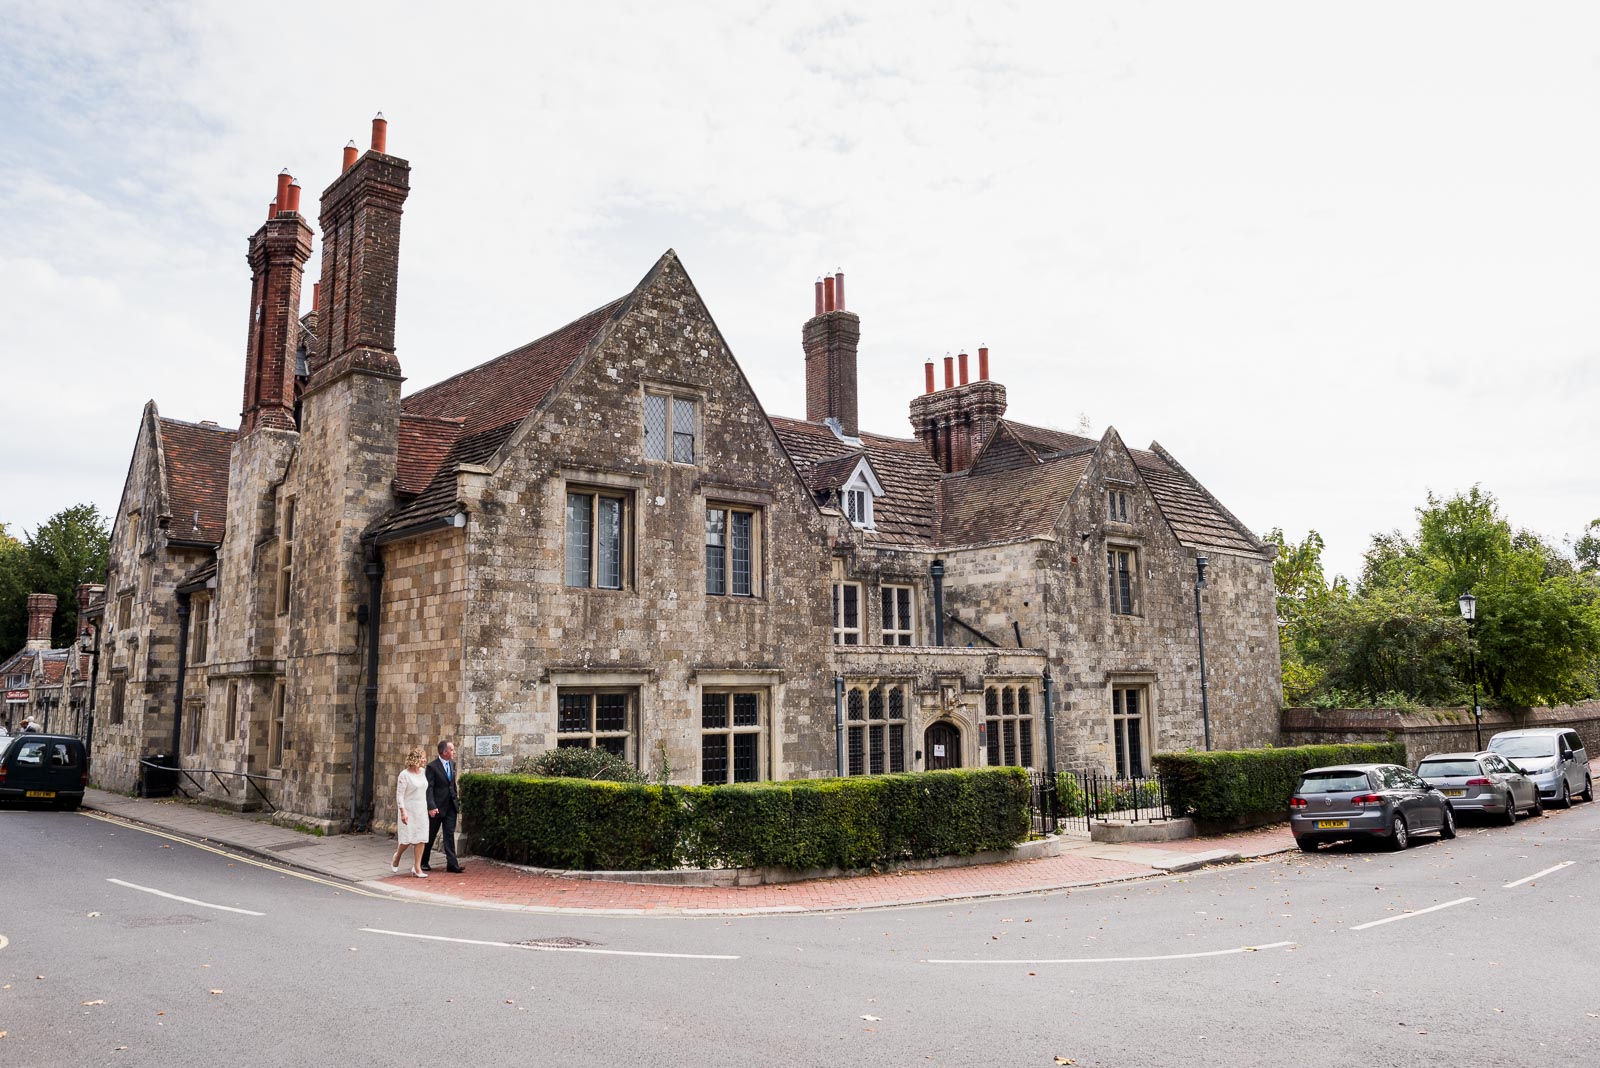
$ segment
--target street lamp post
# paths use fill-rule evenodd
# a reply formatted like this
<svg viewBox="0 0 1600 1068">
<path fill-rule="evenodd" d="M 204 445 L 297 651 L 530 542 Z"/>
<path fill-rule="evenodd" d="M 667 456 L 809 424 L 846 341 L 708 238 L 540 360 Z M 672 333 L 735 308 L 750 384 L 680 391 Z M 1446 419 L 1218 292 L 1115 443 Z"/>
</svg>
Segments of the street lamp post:
<svg viewBox="0 0 1600 1068">
<path fill-rule="evenodd" d="M 1198 555 L 1196 559 L 1197 577 L 1195 587 L 1195 603 L 1199 660 L 1200 683 L 1205 750 L 1210 751 L 1212 747 L 1209 719 L 1208 688 L 1204 646 L 1201 592 L 1206 586 L 1206 570 L 1208 562 L 1204 555 Z"/>
<path fill-rule="evenodd" d="M 79 636 L 78 649 L 90 657 L 91 667 L 87 712 L 88 720 L 85 735 L 85 749 L 92 757 L 93 745 L 95 701 L 97 685 L 99 650 L 98 628 L 92 629 L 86 624 Z"/>
<path fill-rule="evenodd" d="M 1482 751 L 1481 728 L 1481 707 L 1479 706 L 1472 635 L 1475 623 L 1475 615 L 1476 597 L 1468 590 L 1459 596 L 1458 603 L 1461 614 L 1468 622 L 1469 630 L 1469 673 L 1472 685 L 1472 708 L 1474 720 L 1475 744 L 1478 750 Z"/>
</svg>

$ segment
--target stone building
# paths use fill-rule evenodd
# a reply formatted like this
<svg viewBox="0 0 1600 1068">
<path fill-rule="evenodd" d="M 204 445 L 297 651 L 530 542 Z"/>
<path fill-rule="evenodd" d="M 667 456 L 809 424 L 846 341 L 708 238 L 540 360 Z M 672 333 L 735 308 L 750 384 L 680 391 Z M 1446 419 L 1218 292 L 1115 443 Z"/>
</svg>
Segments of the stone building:
<svg viewBox="0 0 1600 1068">
<path fill-rule="evenodd" d="M 1152 750 L 1203 744 L 1194 597 L 1196 555 L 1210 559 L 1204 610 L 1212 737 L 1220 745 L 1273 739 L 1279 675 L 1270 553 L 1162 449 L 1128 450 L 1113 431 L 1097 442 L 1004 420 L 1005 388 L 988 376 L 986 349 L 970 382 L 965 358 L 911 402 L 913 437 L 863 434 L 856 421 L 857 315 L 845 309 L 842 275 L 817 284 L 816 314 L 801 330 L 808 389 L 804 420 L 767 415 L 677 256 L 669 250 L 629 292 L 537 340 L 429 386 L 406 393 L 394 333 L 401 221 L 410 165 L 387 152 L 381 116 L 366 154 L 351 148 L 320 202 L 321 280 L 312 315 L 299 319 L 302 273 L 315 237 L 288 174 L 247 250 L 252 276 L 243 412 L 238 431 L 161 420 L 148 405 L 112 539 L 98 777 L 124 786 L 143 751 L 177 744 L 184 765 L 270 779 L 275 803 L 295 819 L 334 830 L 393 821 L 390 782 L 410 744 L 455 737 L 466 767 L 499 767 L 558 745 L 601 746 L 677 783 L 730 782 L 1003 763 L 1049 764 L 1049 712 L 1061 764 L 1140 773 Z"/>
<path fill-rule="evenodd" d="M 27 626 L 24 647 L 0 664 L 0 683 L 4 684 L 4 707 L 0 711 L 0 723 L 14 734 L 24 720 L 30 720 L 44 733 L 82 733 L 87 727 L 87 703 L 91 663 L 88 655 L 76 646 L 52 648 L 52 629 L 58 600 L 54 594 L 34 593 L 27 597 Z M 83 584 L 77 590 L 78 620 L 84 620 L 89 601 L 99 596 L 103 588 L 97 584 Z"/>
</svg>

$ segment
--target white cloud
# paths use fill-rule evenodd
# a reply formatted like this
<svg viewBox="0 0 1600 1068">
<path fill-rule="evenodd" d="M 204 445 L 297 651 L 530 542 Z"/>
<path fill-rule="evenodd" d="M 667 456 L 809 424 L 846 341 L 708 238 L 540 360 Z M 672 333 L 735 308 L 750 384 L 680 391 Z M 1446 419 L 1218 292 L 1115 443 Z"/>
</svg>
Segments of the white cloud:
<svg viewBox="0 0 1600 1068">
<path fill-rule="evenodd" d="M 1599 219 L 1588 185 L 1600 152 L 1587 130 L 1600 80 L 1589 46 L 1600 19 L 1589 5 L 1348 5 L 1326 11 L 1282 4 L 708 4 L 474 5 L 440 18 L 435 4 L 35 6 L 0 0 L 0 97 L 9 125 L 0 153 L 0 203 L 11 226 L 0 252 L 0 348 L 13 388 L 80 391 L 79 403 L 30 404 L 0 425 L 11 524 L 29 527 L 76 500 L 115 503 L 142 400 L 153 394 L 169 416 L 236 418 L 248 283 L 243 247 L 287 165 L 313 201 L 377 107 L 391 118 L 390 147 L 414 166 L 405 224 L 398 328 L 401 362 L 418 386 L 521 343 L 628 289 L 668 245 L 678 248 L 770 411 L 802 411 L 800 333 L 815 275 L 842 267 L 862 322 L 863 423 L 899 434 L 925 358 L 987 342 L 1017 418 L 1070 428 L 1082 412 L 1138 445 L 1159 438 L 1250 525 L 1324 532 L 1334 568 L 1353 571 L 1371 532 L 1409 524 L 1424 493 L 1484 483 L 1517 521 L 1557 538 L 1600 514 L 1593 407 Z M 71 475 L 32 482 L 43 441 Z"/>
</svg>

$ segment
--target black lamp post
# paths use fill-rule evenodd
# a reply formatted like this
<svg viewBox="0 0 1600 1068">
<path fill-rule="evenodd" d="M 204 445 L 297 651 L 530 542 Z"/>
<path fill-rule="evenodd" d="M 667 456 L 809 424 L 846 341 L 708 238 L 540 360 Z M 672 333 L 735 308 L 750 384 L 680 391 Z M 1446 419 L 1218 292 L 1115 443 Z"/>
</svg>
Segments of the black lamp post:
<svg viewBox="0 0 1600 1068">
<path fill-rule="evenodd" d="M 1472 633 L 1474 629 L 1476 598 L 1469 590 L 1460 595 L 1458 603 L 1461 614 L 1468 622 L 1469 630 L 1469 673 L 1471 677 L 1475 740 L 1477 750 L 1482 751 L 1481 730 L 1481 709 L 1479 705 L 1475 669 L 1475 659 L 1473 651 Z"/>
<path fill-rule="evenodd" d="M 91 665 L 87 711 L 88 721 L 85 733 L 85 750 L 92 755 L 93 745 L 95 701 L 97 685 L 99 651 L 98 642 L 98 631 L 86 625 L 79 636 L 78 647 L 80 651 L 90 657 Z"/>
<path fill-rule="evenodd" d="M 1198 555 L 1196 559 L 1197 577 L 1195 587 L 1195 601 L 1199 658 L 1200 682 L 1205 749 L 1209 752 L 1212 748 L 1209 718 L 1207 673 L 1204 649 L 1202 607 L 1201 591 L 1206 587 L 1206 570 L 1209 560 L 1203 555 Z"/>
</svg>

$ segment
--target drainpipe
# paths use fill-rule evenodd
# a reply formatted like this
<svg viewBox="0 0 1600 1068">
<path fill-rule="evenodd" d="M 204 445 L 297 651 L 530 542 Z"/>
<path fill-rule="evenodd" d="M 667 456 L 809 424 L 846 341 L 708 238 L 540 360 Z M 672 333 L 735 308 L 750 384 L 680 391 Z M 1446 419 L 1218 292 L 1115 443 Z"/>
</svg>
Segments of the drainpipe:
<svg viewBox="0 0 1600 1068">
<path fill-rule="evenodd" d="M 177 610 L 179 625 L 173 730 L 172 734 L 171 767 L 176 768 L 180 766 L 181 736 L 186 673 L 186 665 L 191 607 L 190 593 L 177 592 Z"/>
<path fill-rule="evenodd" d="M 943 581 L 945 569 L 942 559 L 935 559 L 930 565 L 930 573 L 932 581 L 935 613 L 935 646 L 944 647 L 944 620 Z"/>
<path fill-rule="evenodd" d="M 1057 771 L 1055 740 L 1054 686 L 1052 675 L 1047 667 L 1043 675 L 1044 698 L 1044 718 L 1047 764 L 1047 769 L 1051 783 L 1055 782 Z"/>
<path fill-rule="evenodd" d="M 375 737 L 378 708 L 379 614 L 381 600 L 384 569 L 376 541 L 365 542 L 365 574 L 368 580 L 368 603 L 358 615 L 358 623 L 364 622 L 367 627 L 366 679 L 359 756 L 360 765 L 357 780 L 357 792 L 353 824 L 359 833 L 371 830 L 374 809 L 374 768 L 376 749 Z"/>
<path fill-rule="evenodd" d="M 844 715 L 845 685 L 843 677 L 835 675 L 834 682 L 836 718 L 836 773 L 838 777 L 844 777 L 846 772 L 845 765 L 845 720 Z"/>
</svg>

